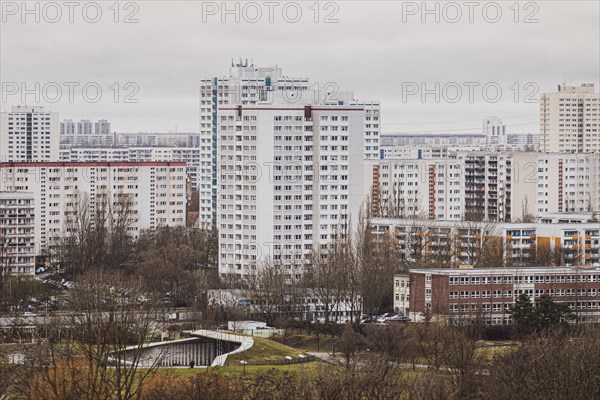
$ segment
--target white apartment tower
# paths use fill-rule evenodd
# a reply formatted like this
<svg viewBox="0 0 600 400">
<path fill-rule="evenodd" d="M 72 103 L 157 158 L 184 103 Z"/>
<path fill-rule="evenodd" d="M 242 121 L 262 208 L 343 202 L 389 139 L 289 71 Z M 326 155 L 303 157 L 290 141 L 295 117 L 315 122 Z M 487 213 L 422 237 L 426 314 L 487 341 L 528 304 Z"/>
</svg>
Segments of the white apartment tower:
<svg viewBox="0 0 600 400">
<path fill-rule="evenodd" d="M 202 80 L 200 86 L 200 123 L 202 160 L 200 172 L 201 180 L 199 184 L 200 209 L 200 222 L 211 224 L 217 220 L 217 201 L 218 173 L 217 168 L 220 136 L 218 130 L 220 108 L 226 105 L 249 105 L 272 100 L 275 93 L 282 93 L 282 98 L 289 104 L 302 97 L 302 93 L 310 89 L 315 96 L 315 100 L 326 97 L 327 91 L 336 91 L 335 84 L 314 82 L 307 78 L 284 76 L 281 67 L 259 67 L 245 60 L 235 64 L 232 62 L 229 76 Z M 346 105 L 358 106 L 365 110 L 363 149 L 365 159 L 379 159 L 380 105 L 378 101 L 361 101 L 353 99 L 352 93 L 344 92 L 346 96 L 344 100 L 324 99 L 323 102 L 335 105 L 342 102 Z"/>
<path fill-rule="evenodd" d="M 220 108 L 226 105 L 235 104 L 245 105 L 256 104 L 259 100 L 266 101 L 269 93 L 284 90 L 292 97 L 309 88 L 308 78 L 295 78 L 283 76 L 281 67 L 256 67 L 251 63 L 241 61 L 236 64 L 232 63 L 229 76 L 225 77 L 200 80 L 200 125 L 201 141 L 200 145 L 202 154 L 199 189 L 199 219 L 201 223 L 212 224 L 217 220 L 217 198 L 218 126 Z"/>
<path fill-rule="evenodd" d="M 93 128 L 94 124 L 89 120 L 82 120 L 76 123 L 77 128 L 77 132 L 75 132 L 79 135 L 91 135 L 93 132 Z"/>
<path fill-rule="evenodd" d="M 579 153 L 600 152 L 600 94 L 594 91 L 594 84 L 583 84 L 579 86 L 558 85 L 558 92 L 541 94 L 540 107 L 540 149 L 544 152 Z"/>
<path fill-rule="evenodd" d="M 272 102 L 219 107 L 218 187 L 219 265 L 219 273 L 240 278 L 253 274 L 262 263 L 270 260 L 285 265 L 289 271 L 289 275 L 299 277 L 312 252 L 320 246 L 325 246 L 341 232 L 357 224 L 360 207 L 364 199 L 363 180 L 363 140 L 365 111 L 361 106 L 312 104 L 308 99 L 313 94 L 306 92 L 299 101 L 290 104 L 280 92 Z"/>
<path fill-rule="evenodd" d="M 72 119 L 66 119 L 60 122 L 60 134 L 63 135 L 72 135 L 76 134 L 76 125 L 73 121 Z"/>
<path fill-rule="evenodd" d="M 497 117 L 493 116 L 484 119 L 483 124 L 483 133 L 486 138 L 486 144 L 491 145 L 507 145 L 507 140 L 506 125 Z"/>
<path fill-rule="evenodd" d="M 31 162 L 54 161 L 58 160 L 59 154 L 59 132 L 58 113 L 46 111 L 40 106 L 13 106 L 11 112 L 0 112 L 0 162 Z"/>
<path fill-rule="evenodd" d="M 94 134 L 99 135 L 109 135 L 111 132 L 111 123 L 108 121 L 103 119 L 94 123 Z"/>
</svg>

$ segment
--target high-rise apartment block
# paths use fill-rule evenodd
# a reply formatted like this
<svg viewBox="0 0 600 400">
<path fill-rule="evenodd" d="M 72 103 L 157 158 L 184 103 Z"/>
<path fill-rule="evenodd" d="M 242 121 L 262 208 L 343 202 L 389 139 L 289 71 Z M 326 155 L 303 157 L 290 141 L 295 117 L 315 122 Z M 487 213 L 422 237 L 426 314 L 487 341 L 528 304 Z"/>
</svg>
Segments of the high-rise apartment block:
<svg viewBox="0 0 600 400">
<path fill-rule="evenodd" d="M 200 176 L 198 172 L 200 168 L 201 156 L 201 150 L 196 147 L 155 147 L 75 147 L 60 150 L 60 161 L 65 162 L 186 162 L 186 169 L 190 179 L 190 184 L 192 189 L 197 189 L 199 184 Z"/>
<path fill-rule="evenodd" d="M 11 192 L 32 192 L 35 199 L 35 244 L 36 254 L 46 254 L 51 251 L 54 241 L 69 234 L 69 230 L 81 210 L 86 209 L 91 216 L 102 210 L 109 210 L 114 214 L 125 213 L 128 225 L 128 232 L 135 238 L 141 230 L 165 226 L 184 225 L 186 208 L 186 163 L 153 162 L 139 163 L 127 163 L 123 162 L 107 163 L 92 162 L 84 163 L 34 162 L 32 163 L 0 163 L 0 190 Z"/>
<path fill-rule="evenodd" d="M 90 135 L 94 133 L 93 128 L 93 123 L 89 120 L 82 120 L 76 123 L 77 131 L 76 133 L 80 135 Z"/>
<path fill-rule="evenodd" d="M 108 121 L 103 119 L 94 123 L 94 133 L 96 134 L 103 135 L 107 135 L 111 133 L 111 123 Z"/>
<path fill-rule="evenodd" d="M 89 121 L 91 120 L 83 120 L 75 122 L 70 119 L 66 119 L 60 122 L 60 134 L 63 135 L 111 135 L 111 123 L 105 119 L 94 122 Z"/>
<path fill-rule="evenodd" d="M 31 162 L 54 161 L 58 160 L 59 140 L 59 133 L 58 113 L 45 111 L 44 107 L 14 106 L 10 112 L 0 112 L 0 162 Z"/>
<path fill-rule="evenodd" d="M 483 133 L 486 137 L 486 144 L 491 145 L 507 145 L 507 138 L 506 125 L 499 118 L 494 116 L 484 119 L 483 124 Z"/>
<path fill-rule="evenodd" d="M 218 135 L 218 225 L 220 237 L 219 273 L 242 278 L 253 273 L 266 261 L 281 263 L 289 270 L 289 275 L 299 277 L 305 264 L 320 245 L 324 250 L 330 242 L 357 223 L 365 192 L 363 188 L 363 140 L 365 111 L 363 107 L 347 104 L 331 105 L 311 101 L 313 94 L 308 92 L 292 104 L 280 93 L 271 101 L 252 104 L 219 107 Z"/>
<path fill-rule="evenodd" d="M 218 125 L 220 114 L 220 108 L 226 105 L 239 105 L 243 106 L 272 101 L 274 94 L 279 93 L 284 101 L 293 106 L 303 93 L 310 90 L 314 95 L 314 103 L 333 104 L 343 100 L 346 106 L 355 105 L 365 109 L 365 115 L 362 143 L 363 157 L 377 159 L 379 155 L 380 103 L 373 101 L 366 102 L 353 99 L 351 94 L 340 101 L 336 83 L 324 83 L 312 82 L 308 78 L 284 76 L 281 67 L 259 67 L 247 61 L 231 65 L 229 76 L 202 80 L 200 87 L 200 122 L 202 159 L 200 191 L 200 221 L 212 225 L 217 219 L 217 211 L 218 165 L 219 139 Z"/>
<path fill-rule="evenodd" d="M 600 94 L 594 91 L 594 84 L 584 84 L 580 86 L 559 85 L 557 92 L 541 94 L 540 103 L 540 149 L 544 152 L 579 153 L 600 152 Z"/>
<path fill-rule="evenodd" d="M 0 191 L 0 275 L 9 274 L 30 275 L 34 274 L 35 262 L 35 240 L 34 205 L 35 203 L 34 194 L 29 192 Z"/>
<path fill-rule="evenodd" d="M 600 154 L 576 154 L 508 152 L 456 152 L 443 159 L 388 159 L 365 165 L 365 173 L 372 180 L 365 185 L 372 187 L 371 194 L 373 215 L 404 218 L 417 216 L 422 218 L 456 220 L 470 219 L 503 222 L 530 220 L 543 213 L 600 211 Z"/>
</svg>

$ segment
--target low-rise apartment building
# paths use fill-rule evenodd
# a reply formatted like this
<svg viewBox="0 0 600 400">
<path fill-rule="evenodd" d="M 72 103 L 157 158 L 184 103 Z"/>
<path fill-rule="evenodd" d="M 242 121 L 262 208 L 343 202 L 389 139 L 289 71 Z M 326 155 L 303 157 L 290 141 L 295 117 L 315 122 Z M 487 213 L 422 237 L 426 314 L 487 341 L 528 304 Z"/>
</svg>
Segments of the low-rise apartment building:
<svg viewBox="0 0 600 400">
<path fill-rule="evenodd" d="M 497 251 L 497 263 L 509 267 L 518 267 L 553 264 L 565 266 L 573 266 L 600 267 L 600 221 L 588 219 L 584 222 L 570 223 L 499 223 L 452 221 L 436 221 L 412 219 L 396 219 L 372 218 L 371 223 L 372 231 L 377 234 L 390 235 L 398 250 L 408 261 L 428 258 L 434 262 L 440 263 L 442 259 L 446 259 L 446 266 L 477 265 L 484 251 Z"/>
<path fill-rule="evenodd" d="M 511 323 L 510 308 L 518 296 L 525 292 L 534 302 L 543 295 L 549 295 L 554 301 L 568 304 L 580 322 L 600 322 L 600 268 L 564 267 L 538 267 L 533 268 L 467 269 L 415 269 L 409 271 L 410 289 L 410 319 L 417 322 L 425 319 L 455 321 L 466 319 L 478 319 L 487 324 L 499 325 Z"/>
</svg>

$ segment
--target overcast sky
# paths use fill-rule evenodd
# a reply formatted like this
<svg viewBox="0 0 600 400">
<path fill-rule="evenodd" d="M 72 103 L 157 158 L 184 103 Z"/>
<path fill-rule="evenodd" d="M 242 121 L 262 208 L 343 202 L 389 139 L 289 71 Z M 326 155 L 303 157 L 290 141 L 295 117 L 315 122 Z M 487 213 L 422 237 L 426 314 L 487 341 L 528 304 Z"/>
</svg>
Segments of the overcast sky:
<svg viewBox="0 0 600 400">
<path fill-rule="evenodd" d="M 95 6 L 88 5 L 84 14 L 82 2 L 73 9 L 73 23 L 69 22 L 69 8 L 57 1 L 63 17 L 57 18 L 57 9 L 38 3 L 40 22 L 34 20 L 35 14 L 23 15 L 21 2 L 2 1 L 2 22 L 0 34 L 0 79 L 2 83 L 2 112 L 21 102 L 22 87 L 34 90 L 39 81 L 40 98 L 27 94 L 27 104 L 45 105 L 48 109 L 60 112 L 60 119 L 109 119 L 115 131 L 198 131 L 199 79 L 228 75 L 232 57 L 253 59 L 256 65 L 280 65 L 286 75 L 308 77 L 319 83 L 335 82 L 341 89 L 353 90 L 357 98 L 382 101 L 382 128 L 384 132 L 480 132 L 483 117 L 496 114 L 509 125 L 509 132 L 538 132 L 538 93 L 555 90 L 558 83 L 578 84 L 588 82 L 600 84 L 600 9 L 598 1 L 554 1 L 520 2 L 517 13 L 512 1 L 480 2 L 471 10 L 463 3 L 427 2 L 429 9 L 440 8 L 438 23 L 435 14 L 421 15 L 421 2 L 363 1 L 313 2 L 279 2 L 272 10 L 273 23 L 269 22 L 269 7 L 258 1 L 263 17 L 257 18 L 256 7 L 238 5 L 240 22 L 236 23 L 234 14 L 221 15 L 221 2 L 146 0 L 120 4 L 117 24 L 113 1 L 98 2 L 102 14 L 97 23 L 87 22 L 97 19 Z M 62 97 L 57 103 L 49 103 L 56 95 L 53 82 L 62 89 Z M 78 83 L 70 100 L 68 82 Z M 95 86 L 102 88 L 102 94 L 94 104 Z M 88 98 L 83 97 L 82 87 L 87 84 Z M 421 89 L 432 91 L 422 100 Z M 436 83 L 439 90 L 439 103 L 435 99 Z M 122 23 L 126 16 L 137 23 Z M 297 18 L 297 4 L 303 15 Z M 319 23 L 314 21 L 317 7 Z M 323 23 L 327 16 L 333 23 Z"/>
</svg>

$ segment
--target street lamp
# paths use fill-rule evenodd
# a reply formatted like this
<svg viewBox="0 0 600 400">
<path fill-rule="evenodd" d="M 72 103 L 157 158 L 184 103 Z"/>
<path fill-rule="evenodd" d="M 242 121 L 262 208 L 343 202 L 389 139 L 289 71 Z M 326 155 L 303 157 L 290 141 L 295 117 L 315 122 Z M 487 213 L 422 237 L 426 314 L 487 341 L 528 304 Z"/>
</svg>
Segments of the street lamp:
<svg viewBox="0 0 600 400">
<path fill-rule="evenodd" d="M 249 363 L 245 360 L 241 360 L 240 362 L 243 366 L 243 374 L 247 373 L 246 372 L 246 365 Z"/>
</svg>

